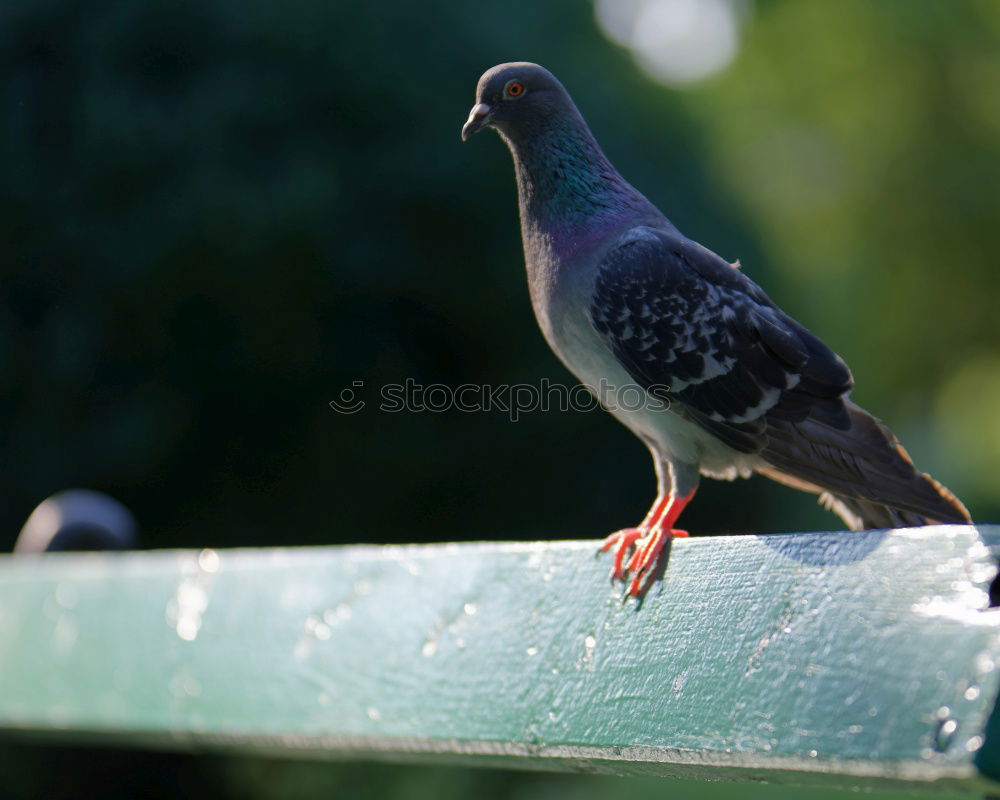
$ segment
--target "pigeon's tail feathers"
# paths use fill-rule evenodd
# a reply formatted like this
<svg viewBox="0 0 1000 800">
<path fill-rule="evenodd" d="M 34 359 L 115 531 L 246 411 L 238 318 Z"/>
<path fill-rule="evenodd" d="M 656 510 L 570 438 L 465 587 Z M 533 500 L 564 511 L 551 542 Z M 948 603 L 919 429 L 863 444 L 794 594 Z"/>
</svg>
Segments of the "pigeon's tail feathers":
<svg viewBox="0 0 1000 800">
<path fill-rule="evenodd" d="M 788 485 L 819 493 L 823 504 L 839 515 L 851 529 L 919 526 L 933 524 L 966 524 L 972 521 L 963 504 L 947 489 L 928 475 L 917 471 L 908 455 L 888 428 L 858 406 L 845 400 L 845 423 L 836 424 L 811 417 L 799 422 L 768 419 L 768 442 L 761 454 L 768 464 L 758 472 Z"/>
<path fill-rule="evenodd" d="M 792 477 L 786 473 L 770 467 L 759 467 L 756 471 L 762 475 L 792 488 L 817 494 L 821 505 L 839 516 L 849 530 L 856 530 L 921 526 L 934 523 L 925 517 L 908 511 L 903 511 L 873 502 L 843 495 L 838 495 L 825 490 L 813 483 Z"/>
<path fill-rule="evenodd" d="M 857 530 L 887 528 L 916 527 L 927 525 L 941 524 L 942 520 L 935 520 L 913 512 L 867 500 L 863 500 L 852 497 L 824 492 L 820 494 L 820 504 L 837 514 L 844 522 L 850 530 Z"/>
</svg>

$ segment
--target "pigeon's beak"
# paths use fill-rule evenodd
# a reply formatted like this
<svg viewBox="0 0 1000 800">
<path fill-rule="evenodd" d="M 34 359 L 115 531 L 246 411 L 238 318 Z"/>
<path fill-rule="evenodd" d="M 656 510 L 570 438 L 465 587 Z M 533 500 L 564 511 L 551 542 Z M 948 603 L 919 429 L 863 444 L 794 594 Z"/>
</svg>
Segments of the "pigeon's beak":
<svg viewBox="0 0 1000 800">
<path fill-rule="evenodd" d="M 463 142 L 467 140 L 470 136 L 477 132 L 489 122 L 492 109 L 488 104 L 483 103 L 479 103 L 471 109 L 469 117 L 462 129 L 461 136 Z"/>
</svg>

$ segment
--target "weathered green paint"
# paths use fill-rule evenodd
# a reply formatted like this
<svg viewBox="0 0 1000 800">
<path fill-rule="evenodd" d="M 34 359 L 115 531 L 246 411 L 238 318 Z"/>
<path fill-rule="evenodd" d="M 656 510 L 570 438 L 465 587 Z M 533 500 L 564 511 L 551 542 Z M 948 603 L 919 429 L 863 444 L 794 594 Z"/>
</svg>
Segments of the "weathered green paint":
<svg viewBox="0 0 1000 800">
<path fill-rule="evenodd" d="M 974 762 L 993 775 L 1000 743 L 983 733 L 996 698 L 1000 651 L 1000 610 L 986 610 L 996 528 L 944 527 L 900 531 L 699 538 L 675 542 L 665 579 L 638 608 L 607 582 L 608 558 L 596 559 L 592 542 L 51 555 L 0 559 L 0 729 L 180 748 L 222 747 L 332 757 L 368 756 L 717 779 L 759 779 L 839 785 L 913 783 L 955 789 L 987 787 Z"/>
</svg>

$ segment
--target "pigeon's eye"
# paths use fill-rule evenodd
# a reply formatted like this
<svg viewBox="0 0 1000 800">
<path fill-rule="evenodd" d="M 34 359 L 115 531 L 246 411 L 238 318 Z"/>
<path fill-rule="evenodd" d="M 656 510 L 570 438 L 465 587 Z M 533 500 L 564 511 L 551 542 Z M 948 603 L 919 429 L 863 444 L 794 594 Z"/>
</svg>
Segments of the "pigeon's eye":
<svg viewBox="0 0 1000 800">
<path fill-rule="evenodd" d="M 523 95 L 526 91 L 523 83 L 517 80 L 511 80 L 505 85 L 504 92 L 505 96 L 512 98 L 517 98 Z"/>
</svg>

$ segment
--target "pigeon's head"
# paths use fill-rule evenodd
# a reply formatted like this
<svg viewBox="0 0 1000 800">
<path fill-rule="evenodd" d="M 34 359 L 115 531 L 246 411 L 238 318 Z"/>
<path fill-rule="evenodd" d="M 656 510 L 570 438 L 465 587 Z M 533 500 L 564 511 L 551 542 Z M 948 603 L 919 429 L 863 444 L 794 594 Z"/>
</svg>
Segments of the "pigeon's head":
<svg viewBox="0 0 1000 800">
<path fill-rule="evenodd" d="M 514 136 L 541 128 L 555 115 L 574 108 L 571 100 L 559 81 L 545 68 L 531 62 L 513 62 L 495 66 L 482 75 L 477 86 L 476 101 L 462 130 L 461 136 L 464 141 L 484 127 L 492 127 L 503 133 Z"/>
</svg>

